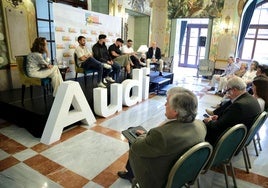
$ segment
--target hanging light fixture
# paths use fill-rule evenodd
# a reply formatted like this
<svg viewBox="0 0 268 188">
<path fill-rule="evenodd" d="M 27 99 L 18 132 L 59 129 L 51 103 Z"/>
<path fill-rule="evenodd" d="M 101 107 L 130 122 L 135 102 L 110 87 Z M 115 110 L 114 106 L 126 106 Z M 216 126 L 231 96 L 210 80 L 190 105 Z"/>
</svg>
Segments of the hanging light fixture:
<svg viewBox="0 0 268 188">
<path fill-rule="evenodd" d="M 23 3 L 23 0 L 5 0 L 8 2 L 15 8 L 19 5 Z"/>
</svg>

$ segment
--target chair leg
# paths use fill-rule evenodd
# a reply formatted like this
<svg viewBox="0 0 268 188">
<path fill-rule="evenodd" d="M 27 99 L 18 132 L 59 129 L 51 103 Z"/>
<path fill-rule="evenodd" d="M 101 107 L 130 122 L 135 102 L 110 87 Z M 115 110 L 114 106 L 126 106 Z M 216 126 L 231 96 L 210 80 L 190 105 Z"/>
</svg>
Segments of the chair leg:
<svg viewBox="0 0 268 188">
<path fill-rule="evenodd" d="M 85 89 L 87 85 L 87 78 L 86 74 L 84 74 L 84 77 Z"/>
<path fill-rule="evenodd" d="M 255 138 L 253 138 L 253 142 L 256 155 L 256 156 L 260 156 L 258 154 L 258 148 L 257 147 Z"/>
<path fill-rule="evenodd" d="M 200 188 L 200 181 L 198 176 L 197 181 L 197 187 Z"/>
<path fill-rule="evenodd" d="M 46 100 L 47 93 L 46 86 L 47 88 L 46 84 L 44 87 L 43 85 L 43 91 L 44 99 L 45 105 L 47 101 Z"/>
<path fill-rule="evenodd" d="M 33 87 L 34 86 L 30 85 L 30 96 L 32 100 L 33 94 Z"/>
<path fill-rule="evenodd" d="M 92 78 L 92 87 L 94 83 L 94 81 L 95 71 L 94 73 L 93 71 Z"/>
<path fill-rule="evenodd" d="M 25 89 L 25 85 L 22 85 L 21 101 L 23 105 L 24 103 L 24 99 Z"/>
<path fill-rule="evenodd" d="M 76 71 L 75 80 L 77 80 L 78 73 Z"/>
<path fill-rule="evenodd" d="M 257 132 L 256 136 L 257 134 L 257 141 L 259 146 L 259 150 L 262 151 L 261 142 L 260 144 L 260 139 L 259 132 Z"/>
<path fill-rule="evenodd" d="M 227 188 L 229 187 L 228 179 L 227 174 L 227 169 L 225 164 L 223 164 L 224 169 L 224 173 L 226 185 Z"/>
<path fill-rule="evenodd" d="M 246 154 L 248 162 L 248 166 L 251 170 L 251 164 L 249 156 L 247 147 L 245 147 Z"/>
<path fill-rule="evenodd" d="M 246 151 L 245 150 L 247 149 L 244 148 L 242 149 L 244 161 L 246 168 L 246 172 L 249 173 L 248 160 L 246 155 Z"/>
<path fill-rule="evenodd" d="M 230 161 L 231 175 L 232 173 L 233 183 L 235 188 L 237 187 L 236 179 L 235 176 L 234 169 L 231 162 Z"/>
</svg>

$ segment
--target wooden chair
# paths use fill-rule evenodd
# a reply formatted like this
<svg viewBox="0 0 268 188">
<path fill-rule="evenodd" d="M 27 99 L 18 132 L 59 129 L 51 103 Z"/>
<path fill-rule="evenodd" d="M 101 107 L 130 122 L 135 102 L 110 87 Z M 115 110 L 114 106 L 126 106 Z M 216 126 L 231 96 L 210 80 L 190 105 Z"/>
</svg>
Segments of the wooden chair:
<svg viewBox="0 0 268 188">
<path fill-rule="evenodd" d="M 75 69 L 76 73 L 75 78 L 76 81 L 77 79 L 78 72 L 79 73 L 84 74 L 84 78 L 85 88 L 87 85 L 87 76 L 88 74 L 92 74 L 92 85 L 94 81 L 94 76 L 96 71 L 97 72 L 95 69 L 85 70 L 84 68 L 80 67 L 79 68 L 78 62 L 77 55 L 78 54 L 74 53 Z"/>
<path fill-rule="evenodd" d="M 30 95 L 32 100 L 33 92 L 33 86 L 42 86 L 43 90 L 44 100 L 46 104 L 46 98 L 48 93 L 52 90 L 51 87 L 51 79 L 49 78 L 36 78 L 30 77 L 27 75 L 26 68 L 27 60 L 27 56 L 19 56 L 23 59 L 18 59 L 17 63 L 19 72 L 20 80 L 22 84 L 22 90 L 21 99 L 22 105 L 24 102 L 24 98 L 25 90 L 26 86 L 30 86 Z"/>
</svg>

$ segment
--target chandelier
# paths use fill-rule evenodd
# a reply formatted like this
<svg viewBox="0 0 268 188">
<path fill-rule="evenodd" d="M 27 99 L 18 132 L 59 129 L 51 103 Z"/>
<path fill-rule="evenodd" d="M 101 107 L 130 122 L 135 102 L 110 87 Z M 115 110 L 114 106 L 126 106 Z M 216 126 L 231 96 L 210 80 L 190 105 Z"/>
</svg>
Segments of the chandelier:
<svg viewBox="0 0 268 188">
<path fill-rule="evenodd" d="M 12 6 L 16 8 L 17 6 L 23 3 L 23 0 L 7 0 L 7 2 L 9 2 Z"/>
</svg>

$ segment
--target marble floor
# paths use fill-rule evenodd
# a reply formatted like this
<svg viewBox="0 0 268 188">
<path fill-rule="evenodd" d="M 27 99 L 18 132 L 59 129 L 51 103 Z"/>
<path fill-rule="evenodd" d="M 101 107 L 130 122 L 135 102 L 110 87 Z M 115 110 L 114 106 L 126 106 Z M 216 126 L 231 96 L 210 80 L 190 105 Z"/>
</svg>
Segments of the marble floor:
<svg viewBox="0 0 268 188">
<path fill-rule="evenodd" d="M 69 187 L 77 188 L 81 187 L 88 188 L 99 188 L 103 187 L 120 188 L 130 188 L 131 184 L 128 181 L 118 178 L 117 171 L 123 169 L 128 156 L 128 144 L 125 138 L 121 135 L 121 131 L 131 126 L 136 126 L 141 125 L 147 129 L 154 127 L 165 119 L 164 110 L 165 96 L 150 94 L 149 99 L 142 102 L 131 107 L 124 107 L 122 111 L 108 118 L 97 118 L 96 124 L 91 127 L 84 125 L 77 125 L 64 132 L 60 141 L 50 145 L 45 145 L 40 143 L 40 139 L 34 137 L 24 129 L 4 120 L 0 120 L 0 188 L 17 188 L 21 187 L 30 188 L 46 188 Z M 261 142 L 263 150 L 256 156 L 252 144 L 249 148 L 249 153 L 252 164 L 252 168 L 249 174 L 246 173 L 242 154 L 234 157 L 233 162 L 237 179 L 238 187 L 268 187 L 268 124 L 268 120 L 260 131 Z M 209 108 L 219 102 L 220 98 L 206 91 L 208 87 L 208 80 L 195 77 L 196 73 L 196 69 L 178 68 L 174 78 L 174 84 L 190 89 L 197 95 L 199 100 L 198 119 L 203 119 L 203 115 L 206 108 Z M 200 180 L 201 187 L 207 188 L 211 187 L 220 188 L 225 187 L 225 183 L 223 174 L 217 171 L 208 171 L 208 173 L 201 175 Z M 229 185 L 233 186 L 231 180 Z"/>
</svg>

